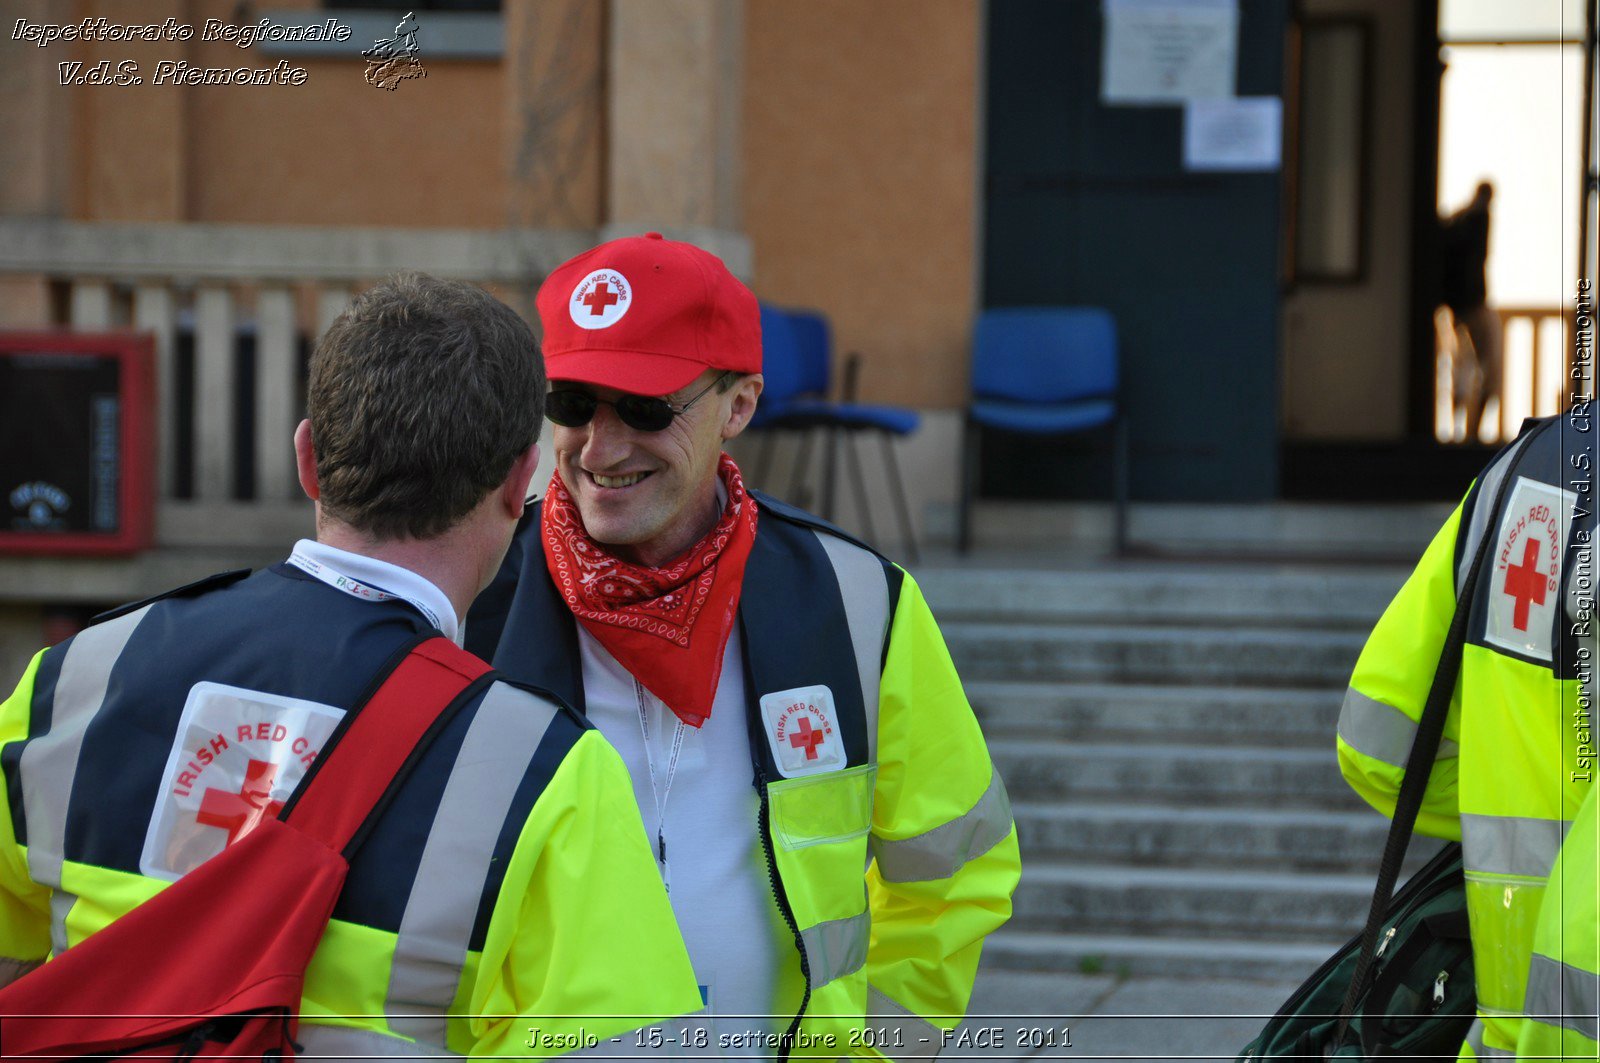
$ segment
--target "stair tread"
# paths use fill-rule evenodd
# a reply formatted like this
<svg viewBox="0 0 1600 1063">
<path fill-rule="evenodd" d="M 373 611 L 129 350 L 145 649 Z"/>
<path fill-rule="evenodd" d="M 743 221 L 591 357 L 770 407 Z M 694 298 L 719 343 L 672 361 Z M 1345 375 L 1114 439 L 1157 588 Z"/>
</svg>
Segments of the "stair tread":
<svg viewBox="0 0 1600 1063">
<path fill-rule="evenodd" d="M 1289 708 L 1291 703 L 1313 703 L 1320 706 L 1339 705 L 1345 692 L 1341 687 L 1313 688 L 1265 685 L 1242 688 L 1218 684 L 1186 684 L 1178 686 L 1135 682 L 1124 683 L 1071 680 L 1060 681 L 1020 680 L 987 677 L 962 681 L 970 700 L 974 691 L 990 696 L 1049 697 L 1061 700 L 1093 698 L 1127 702 L 1150 701 L 1181 703 L 1200 701 L 1230 702 L 1264 708 Z M 1293 704 L 1292 708 L 1304 710 L 1305 704 Z"/>
<path fill-rule="evenodd" d="M 1262 939 L 1148 935 L 1083 934 L 1061 931 L 1012 929 L 1002 928 L 986 938 L 987 943 L 1020 952 L 1134 953 L 1148 956 L 1181 955 L 1203 958 L 1253 959 L 1268 958 L 1309 961 L 1308 972 L 1348 940 L 1276 942 Z"/>
<path fill-rule="evenodd" d="M 1030 621 L 1015 623 L 998 620 L 959 620 L 940 625 L 945 637 L 950 640 L 965 634 L 1002 635 L 1015 641 L 1031 638 L 1069 638 L 1079 641 L 1092 634 L 1108 641 L 1160 640 L 1171 641 L 1175 634 L 1190 636 L 1187 641 L 1217 640 L 1245 642 L 1258 641 L 1285 643 L 1323 642 L 1342 645 L 1365 641 L 1366 631 L 1248 625 L 1217 629 L 1206 625 L 1184 625 L 1180 626 L 1147 624 L 1111 625 L 1103 623 Z"/>
<path fill-rule="evenodd" d="M 1135 821 L 1145 823 L 1185 823 L 1192 824 L 1224 822 L 1244 828 L 1272 828 L 1325 826 L 1387 829 L 1387 821 L 1367 807 L 1329 811 L 1317 809 L 1283 808 L 1255 808 L 1247 806 L 1225 806 L 1202 808 L 1157 803 L 1134 804 L 1085 801 L 1051 802 L 1026 800 L 1012 802 L 1013 818 L 1060 820 L 1072 822 L 1095 821 Z"/>
<path fill-rule="evenodd" d="M 1045 857 L 1037 857 L 1024 863 L 1022 887 L 1073 884 L 1089 887 L 1129 888 L 1154 887 L 1188 891 L 1198 889 L 1225 889 L 1257 894 L 1267 891 L 1299 891 L 1317 889 L 1370 895 L 1373 889 L 1373 874 L 1311 871 L 1286 872 L 1256 869 L 1174 867 L 1122 864 L 1090 864 Z"/>
<path fill-rule="evenodd" d="M 1190 757 L 1213 763 L 1221 761 L 1291 762 L 1305 764 L 1336 765 L 1336 753 L 1331 740 L 1324 748 L 1285 748 L 1278 746 L 1217 745 L 1204 747 L 1202 754 L 1194 744 L 1163 744 L 1136 742 L 1089 742 L 1050 738 L 1022 738 L 999 736 L 988 738 L 987 745 L 991 754 L 1075 757 L 1090 755 L 1097 757 L 1143 756 L 1148 757 Z"/>
</svg>

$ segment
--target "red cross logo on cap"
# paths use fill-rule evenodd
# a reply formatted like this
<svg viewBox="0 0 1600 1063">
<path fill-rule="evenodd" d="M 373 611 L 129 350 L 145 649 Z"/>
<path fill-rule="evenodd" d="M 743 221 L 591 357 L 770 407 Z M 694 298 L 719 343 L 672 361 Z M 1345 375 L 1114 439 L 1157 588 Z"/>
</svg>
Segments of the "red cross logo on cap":
<svg viewBox="0 0 1600 1063">
<path fill-rule="evenodd" d="M 813 730 L 809 718 L 801 717 L 798 722 L 796 732 L 789 736 L 790 745 L 798 749 L 804 749 L 807 760 L 815 760 L 818 755 L 817 749 L 825 739 L 824 731 Z"/>
<path fill-rule="evenodd" d="M 1546 600 L 1546 576 L 1538 570 L 1537 565 L 1540 544 L 1531 538 L 1525 540 L 1522 565 L 1508 565 L 1503 590 L 1515 599 L 1513 625 L 1518 631 L 1526 631 L 1529 618 L 1530 604 L 1544 605 Z"/>
<path fill-rule="evenodd" d="M 620 297 L 610 290 L 609 284 L 605 281 L 599 281 L 588 294 L 582 297 L 580 301 L 589 307 L 593 316 L 602 316 L 607 308 L 617 303 Z"/>
<path fill-rule="evenodd" d="M 251 759 L 248 763 L 245 782 L 238 793 L 208 787 L 203 797 L 201 807 L 197 814 L 197 821 L 202 824 L 228 830 L 228 845 L 255 827 L 262 819 L 276 816 L 283 806 L 283 802 L 269 800 L 278 766 L 266 761 Z"/>
<path fill-rule="evenodd" d="M 617 323 L 630 310 L 633 294 L 633 287 L 628 278 L 616 269 L 606 268 L 590 272 L 572 290 L 567 309 L 572 323 L 585 330 L 605 329 Z"/>
</svg>

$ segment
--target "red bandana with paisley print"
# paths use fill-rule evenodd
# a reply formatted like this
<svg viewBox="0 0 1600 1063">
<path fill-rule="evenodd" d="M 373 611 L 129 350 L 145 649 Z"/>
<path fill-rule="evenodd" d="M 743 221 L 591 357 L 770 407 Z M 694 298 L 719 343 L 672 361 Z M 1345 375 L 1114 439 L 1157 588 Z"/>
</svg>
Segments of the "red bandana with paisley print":
<svg viewBox="0 0 1600 1063">
<path fill-rule="evenodd" d="M 745 565 L 754 542 L 758 509 L 744 488 L 739 471 L 729 455 L 722 454 L 717 471 L 729 496 L 721 517 L 712 530 L 675 563 L 659 568 L 632 564 L 616 557 L 587 535 L 578 510 L 557 472 L 542 505 L 541 528 L 545 559 L 550 576 L 576 619 L 643 685 L 688 725 L 700 727 L 709 717 L 720 676 L 724 651 L 735 623 Z"/>
</svg>

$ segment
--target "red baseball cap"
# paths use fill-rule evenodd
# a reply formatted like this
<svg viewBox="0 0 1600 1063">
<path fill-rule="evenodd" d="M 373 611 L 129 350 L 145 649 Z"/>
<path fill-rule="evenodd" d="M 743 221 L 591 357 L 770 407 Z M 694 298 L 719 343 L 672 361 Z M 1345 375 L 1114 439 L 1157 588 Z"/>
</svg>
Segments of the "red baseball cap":
<svg viewBox="0 0 1600 1063">
<path fill-rule="evenodd" d="M 542 348 L 549 379 L 588 383 L 640 395 L 663 396 L 682 389 L 709 368 L 747 374 L 762 372 L 762 353 L 758 303 L 752 292 L 733 275 L 719 258 L 693 245 L 650 233 L 611 241 L 569 260 L 551 273 L 538 291 L 537 306 L 544 333 Z"/>
</svg>

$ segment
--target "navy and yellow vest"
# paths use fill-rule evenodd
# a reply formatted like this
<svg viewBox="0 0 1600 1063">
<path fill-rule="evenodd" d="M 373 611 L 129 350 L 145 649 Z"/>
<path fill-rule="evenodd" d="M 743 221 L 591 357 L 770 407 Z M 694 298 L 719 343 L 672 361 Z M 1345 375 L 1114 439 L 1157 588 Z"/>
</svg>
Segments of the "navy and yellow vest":
<svg viewBox="0 0 1600 1063">
<path fill-rule="evenodd" d="M 163 885 L 140 872 L 147 829 L 164 797 L 163 776 L 190 690 L 207 681 L 348 710 L 364 701 L 377 676 L 421 639 L 438 633 L 407 604 L 355 599 L 281 563 L 251 575 L 232 572 L 114 612 L 37 658 L 25 738 L 5 745 L 0 760 L 16 844 L 32 881 L 51 890 L 49 951 L 56 954 L 131 910 Z M 462 974 L 483 947 L 500 888 L 524 823 L 567 754 L 589 727 L 573 710 L 489 675 L 445 726 L 349 865 L 349 875 L 307 979 L 307 1020 L 315 1022 L 318 1007 L 341 1015 L 389 1014 L 391 1029 L 440 1045 Z M 494 785 L 459 785 L 489 773 Z"/>
<path fill-rule="evenodd" d="M 745 571 L 738 616 L 742 645 L 752 783 L 760 799 L 759 832 L 778 906 L 793 934 L 805 980 L 804 992 L 789 1034 L 797 1032 L 809 1005 L 820 1013 L 860 1011 L 866 985 L 844 987 L 865 963 L 870 924 L 862 881 L 872 794 L 871 773 L 876 767 L 879 681 L 904 573 L 887 560 L 820 519 L 760 493 L 753 493 L 759 508 L 758 529 Z M 829 890 L 860 890 L 859 911 L 837 919 L 809 912 L 815 890 L 792 880 L 801 862 L 774 848 L 774 804 L 789 781 L 783 779 L 755 708 L 764 694 L 819 685 L 830 690 L 846 756 L 835 786 L 860 820 L 858 838 L 834 843 L 840 872 L 828 867 Z M 526 512 L 501 571 L 474 604 L 466 623 L 466 646 L 507 675 L 545 689 L 583 712 L 585 705 L 576 622 L 548 574 L 539 531 L 540 506 Z M 833 858 L 824 844 L 806 850 L 814 868 Z"/>
</svg>

